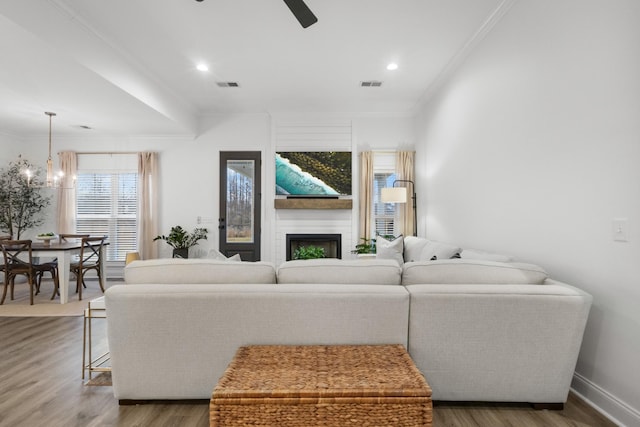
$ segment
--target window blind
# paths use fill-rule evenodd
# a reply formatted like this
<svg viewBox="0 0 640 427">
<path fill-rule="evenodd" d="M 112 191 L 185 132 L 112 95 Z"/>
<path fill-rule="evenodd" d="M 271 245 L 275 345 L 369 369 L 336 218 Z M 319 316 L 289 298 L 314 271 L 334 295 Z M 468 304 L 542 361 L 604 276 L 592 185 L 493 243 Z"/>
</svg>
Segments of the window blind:
<svg viewBox="0 0 640 427">
<path fill-rule="evenodd" d="M 380 173 L 374 172 L 374 203 L 373 216 L 375 231 L 376 235 L 395 235 L 396 221 L 396 203 L 385 203 L 381 202 L 381 188 L 391 187 L 394 179 L 395 179 L 395 173 L 384 172 Z"/>
<path fill-rule="evenodd" d="M 138 205 L 137 184 L 137 172 L 128 171 L 108 172 L 96 172 L 78 171 L 76 183 L 76 233 L 99 235 L 107 235 L 109 243 L 107 247 L 107 261 L 124 261 L 127 252 L 137 251 L 137 209 Z"/>
</svg>

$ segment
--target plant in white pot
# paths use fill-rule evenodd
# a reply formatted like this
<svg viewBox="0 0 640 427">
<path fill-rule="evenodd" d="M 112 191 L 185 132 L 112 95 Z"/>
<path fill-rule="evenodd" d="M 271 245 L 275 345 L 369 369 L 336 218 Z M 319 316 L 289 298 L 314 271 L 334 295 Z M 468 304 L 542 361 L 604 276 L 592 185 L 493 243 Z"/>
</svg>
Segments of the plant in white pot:
<svg viewBox="0 0 640 427">
<path fill-rule="evenodd" d="M 208 230 L 205 228 L 195 228 L 192 232 L 188 232 L 179 225 L 171 228 L 169 234 L 156 236 L 153 240 L 163 240 L 173 248 L 173 258 L 188 258 L 188 252 L 190 247 L 197 245 L 199 240 L 207 240 L 207 236 Z"/>
<path fill-rule="evenodd" d="M 17 161 L 9 163 L 8 167 L 0 169 L 0 235 L 6 233 L 12 238 L 20 240 L 24 232 L 43 224 L 48 212 L 46 208 L 50 205 L 51 194 L 43 194 L 45 190 L 40 185 L 32 185 L 38 181 L 41 171 L 28 161 L 19 156 Z M 26 174 L 27 169 L 33 172 L 31 184 Z"/>
</svg>

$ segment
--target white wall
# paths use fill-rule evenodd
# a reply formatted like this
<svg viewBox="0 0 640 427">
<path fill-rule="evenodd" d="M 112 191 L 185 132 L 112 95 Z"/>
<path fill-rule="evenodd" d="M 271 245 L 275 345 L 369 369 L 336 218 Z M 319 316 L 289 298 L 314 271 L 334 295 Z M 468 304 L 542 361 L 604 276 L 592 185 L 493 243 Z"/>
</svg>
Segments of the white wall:
<svg viewBox="0 0 640 427">
<path fill-rule="evenodd" d="M 29 161 L 35 165 L 41 165 L 44 171 L 46 165 L 46 161 L 48 156 L 47 149 L 47 136 L 43 136 L 37 151 L 33 147 L 37 146 L 20 136 L 6 134 L 0 133 L 0 169 L 4 170 L 9 167 L 9 163 L 18 161 L 19 156 Z M 24 238 L 32 238 L 38 233 L 56 229 L 54 228 L 55 222 L 52 216 L 49 212 L 55 212 L 56 200 L 53 190 L 49 190 L 45 189 L 42 196 L 49 197 L 51 203 L 48 209 L 48 213 L 44 215 L 44 223 L 36 229 L 27 230 L 19 237 Z"/>
<path fill-rule="evenodd" d="M 18 147 L 20 147 L 20 140 L 16 137 L 0 132 L 0 167 L 4 168 L 4 167 L 8 166 L 8 163 L 17 159 L 18 152 Z"/>
<path fill-rule="evenodd" d="M 266 181 L 264 163 L 269 156 L 268 149 L 270 138 L 270 117 L 266 114 L 246 114 L 244 115 L 220 115 L 207 118 L 207 131 L 195 140 L 181 144 L 175 144 L 162 150 L 160 154 L 161 182 L 160 210 L 161 214 L 161 229 L 168 233 L 171 226 L 180 224 L 189 229 L 202 226 L 209 229 L 208 240 L 200 242 L 192 251 L 197 256 L 203 255 L 211 248 L 218 248 L 219 188 L 219 151 L 261 151 L 263 163 L 262 174 L 262 182 Z M 166 245 L 161 245 L 160 256 L 169 257 L 171 248 Z M 266 219 L 263 199 L 262 220 L 262 228 L 270 222 Z M 197 224 L 198 217 L 207 218 L 211 221 Z M 263 253 L 263 258 L 270 255 Z"/>
<path fill-rule="evenodd" d="M 418 162 L 420 233 L 434 239 L 510 254 L 544 266 L 553 277 L 575 285 L 593 294 L 594 300 L 573 385 L 575 389 L 626 425 L 640 425 L 640 370 L 636 369 L 640 355 L 640 261 L 640 166 L 640 3 L 632 0 L 561 0 L 520 0 L 434 96 L 417 117 Z M 628 242 L 614 242 L 612 236 L 612 219 L 628 218 Z"/>
<path fill-rule="evenodd" d="M 296 120 L 317 123 L 338 120 L 347 120 L 352 123 L 355 152 L 367 149 L 412 149 L 414 143 L 412 118 L 408 115 L 367 115 L 349 116 L 341 114 L 281 114 L 273 118 L 268 114 L 258 114 L 214 115 L 203 118 L 202 128 L 206 129 L 196 140 L 176 137 L 136 137 L 128 138 L 96 135 L 93 131 L 88 131 L 85 137 L 67 137 L 60 131 L 54 132 L 53 151 L 102 152 L 121 152 L 158 151 L 161 173 L 159 187 L 160 233 L 167 233 L 171 226 L 179 224 L 189 229 L 199 226 L 207 227 L 210 232 L 206 241 L 201 241 L 192 251 L 192 256 L 203 256 L 211 248 L 218 248 L 219 185 L 219 152 L 244 150 L 261 151 L 263 162 L 262 175 L 263 189 L 262 212 L 262 259 L 273 262 L 277 259 L 274 247 L 276 211 L 273 206 L 273 164 L 272 124 L 278 120 Z M 34 163 L 44 165 L 47 157 L 46 136 L 24 138 L 18 145 L 16 139 L 0 135 L 1 152 L 0 159 L 2 167 L 20 153 Z M 47 223 L 41 229 L 55 230 L 55 202 L 49 210 Z M 170 257 L 170 247 L 159 241 L 160 257 Z M 357 200 L 357 168 L 354 172 L 354 200 Z M 343 253 L 351 251 L 350 242 L 343 242 Z M 197 224 L 198 217 L 211 221 Z M 344 223 L 344 215 L 338 215 L 339 220 Z M 357 202 L 354 207 L 357 219 Z"/>
<path fill-rule="evenodd" d="M 411 115 L 357 114 L 359 115 L 336 114 L 276 114 L 273 119 L 273 151 L 314 149 L 351 150 L 353 154 L 353 206 L 351 210 L 275 210 L 272 202 L 266 203 L 267 215 L 274 223 L 266 242 L 271 242 L 270 248 L 262 248 L 271 250 L 273 262 L 277 265 L 286 260 L 286 235 L 290 233 L 323 233 L 340 234 L 342 238 L 342 258 L 348 258 L 352 256 L 350 252 L 359 241 L 358 231 L 359 189 L 359 152 L 369 150 L 383 150 L 414 149 L 413 120 Z M 269 199 L 274 197 L 274 172 L 273 163 L 267 164 L 268 176 L 263 194 Z M 295 130 L 300 131 L 300 140 L 292 139 Z M 277 138 L 281 131 L 285 138 L 281 141 Z M 293 124 L 292 130 L 287 128 Z"/>
</svg>

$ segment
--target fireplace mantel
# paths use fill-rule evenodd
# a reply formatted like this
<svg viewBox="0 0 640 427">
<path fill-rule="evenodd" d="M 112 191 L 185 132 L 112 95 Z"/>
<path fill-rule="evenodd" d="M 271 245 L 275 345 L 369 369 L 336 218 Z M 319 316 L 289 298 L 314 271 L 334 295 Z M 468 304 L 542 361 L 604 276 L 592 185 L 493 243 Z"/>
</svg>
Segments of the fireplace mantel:
<svg viewBox="0 0 640 427">
<path fill-rule="evenodd" d="M 275 209 L 352 209 L 353 203 L 352 199 L 308 198 L 292 199 L 276 198 L 274 202 Z"/>
</svg>

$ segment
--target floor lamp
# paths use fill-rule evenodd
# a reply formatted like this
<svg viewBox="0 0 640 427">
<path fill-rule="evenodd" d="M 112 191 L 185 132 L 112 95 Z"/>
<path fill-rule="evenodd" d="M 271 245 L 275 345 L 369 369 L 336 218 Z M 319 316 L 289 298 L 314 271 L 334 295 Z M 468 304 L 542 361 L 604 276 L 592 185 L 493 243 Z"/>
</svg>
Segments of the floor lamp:
<svg viewBox="0 0 640 427">
<path fill-rule="evenodd" d="M 414 182 L 410 180 L 395 180 L 392 185 L 392 187 L 382 188 L 381 191 L 381 201 L 385 203 L 407 203 L 407 199 L 408 187 L 395 187 L 395 184 L 401 182 L 410 183 L 413 189 L 412 198 L 414 221 L 413 227 L 414 231 L 413 235 L 417 237 L 417 214 L 415 186 Z"/>
</svg>

